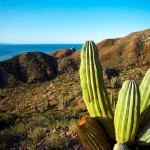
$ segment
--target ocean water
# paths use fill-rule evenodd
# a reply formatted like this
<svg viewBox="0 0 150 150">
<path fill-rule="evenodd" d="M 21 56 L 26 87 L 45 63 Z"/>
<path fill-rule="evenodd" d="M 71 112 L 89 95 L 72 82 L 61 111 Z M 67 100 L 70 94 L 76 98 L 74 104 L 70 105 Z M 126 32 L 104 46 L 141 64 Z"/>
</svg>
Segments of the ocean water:
<svg viewBox="0 0 150 150">
<path fill-rule="evenodd" d="M 81 49 L 82 45 L 83 44 L 0 44 L 0 61 L 2 61 L 10 58 L 16 55 L 21 54 L 27 52 L 31 52 L 38 51 L 43 52 L 48 54 L 56 50 L 66 48 L 70 48 L 74 47 L 77 50 Z"/>
</svg>

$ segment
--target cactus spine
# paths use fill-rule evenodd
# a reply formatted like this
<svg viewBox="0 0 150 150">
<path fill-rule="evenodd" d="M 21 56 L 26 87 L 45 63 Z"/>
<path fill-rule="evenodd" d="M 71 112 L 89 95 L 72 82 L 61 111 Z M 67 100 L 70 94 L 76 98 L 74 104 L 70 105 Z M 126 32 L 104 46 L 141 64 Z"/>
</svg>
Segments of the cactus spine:
<svg viewBox="0 0 150 150">
<path fill-rule="evenodd" d="M 102 71 L 102 67 L 99 61 L 98 49 L 93 41 L 86 41 L 82 48 L 81 53 L 81 57 L 80 74 L 81 84 L 83 96 L 84 101 L 86 105 L 91 117 L 105 117 L 109 120 L 107 121 L 105 121 L 104 126 L 108 132 L 111 137 L 114 138 L 114 134 L 113 113 L 110 104 L 110 102 L 109 97 L 104 84 L 103 76 Z"/>
<path fill-rule="evenodd" d="M 146 73 L 140 85 L 140 93 L 141 97 L 140 106 L 140 124 L 143 123 L 141 124 L 145 124 L 148 119 L 149 121 L 150 117 L 150 68 Z"/>
<path fill-rule="evenodd" d="M 89 117 L 83 117 L 78 123 L 76 130 L 81 140 L 83 147 L 88 150 L 111 150 L 111 147 L 110 142 L 106 136 L 105 132 L 101 127 L 100 125 L 95 118 Z"/>
<path fill-rule="evenodd" d="M 129 143 L 129 144 L 133 142 L 135 138 L 137 132 L 138 126 L 139 125 L 138 118 L 140 114 L 140 97 L 138 85 L 133 81 L 128 80 L 126 81 L 125 81 L 119 93 L 118 101 L 116 107 L 114 121 L 115 126 L 116 138 L 117 142 L 122 144 L 125 143 Z"/>
</svg>

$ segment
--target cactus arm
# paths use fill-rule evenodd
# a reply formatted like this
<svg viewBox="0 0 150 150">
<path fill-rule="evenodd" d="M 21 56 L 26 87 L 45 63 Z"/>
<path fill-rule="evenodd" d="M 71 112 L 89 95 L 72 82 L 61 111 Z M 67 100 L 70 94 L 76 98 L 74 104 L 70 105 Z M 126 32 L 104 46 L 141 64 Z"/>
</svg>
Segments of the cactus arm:
<svg viewBox="0 0 150 150">
<path fill-rule="evenodd" d="M 148 119 L 146 118 L 150 118 L 150 113 L 146 113 L 150 110 L 150 68 L 146 73 L 140 85 L 140 93 L 141 97 L 140 108 L 140 124 L 145 124 L 145 123 Z"/>
<path fill-rule="evenodd" d="M 116 136 L 116 139 L 118 143 L 129 143 L 129 144 L 133 142 L 135 138 L 139 124 L 138 115 L 139 117 L 140 111 L 140 95 L 138 85 L 133 81 L 128 80 L 126 81 L 125 81 L 119 93 L 118 101 L 116 107 L 114 120 Z"/>
</svg>

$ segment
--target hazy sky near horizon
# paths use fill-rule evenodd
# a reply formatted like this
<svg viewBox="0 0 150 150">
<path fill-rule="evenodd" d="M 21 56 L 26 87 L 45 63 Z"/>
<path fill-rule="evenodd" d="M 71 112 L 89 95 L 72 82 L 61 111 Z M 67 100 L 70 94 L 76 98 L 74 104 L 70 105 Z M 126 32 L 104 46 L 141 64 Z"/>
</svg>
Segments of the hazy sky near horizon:
<svg viewBox="0 0 150 150">
<path fill-rule="evenodd" d="M 87 40 L 92 40 L 98 42 L 104 39 L 111 38 L 115 38 L 124 36 L 132 32 L 143 30 L 150 28 L 150 0 L 0 0 L 0 43 L 59 43 L 82 43 Z"/>
</svg>

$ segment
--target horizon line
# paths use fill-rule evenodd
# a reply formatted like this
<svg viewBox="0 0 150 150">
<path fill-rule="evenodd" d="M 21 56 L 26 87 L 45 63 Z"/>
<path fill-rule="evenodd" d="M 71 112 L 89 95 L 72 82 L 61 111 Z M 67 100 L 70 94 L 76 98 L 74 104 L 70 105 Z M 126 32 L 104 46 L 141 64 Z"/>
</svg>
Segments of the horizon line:
<svg viewBox="0 0 150 150">
<path fill-rule="evenodd" d="M 39 45 L 37 44 L 41 45 L 52 44 L 59 44 L 57 45 L 61 44 L 59 45 L 64 44 L 84 44 L 82 43 L 0 43 L 0 45 L 24 45 L 29 44 L 27 45 L 33 44 L 37 45 L 35 44 Z"/>
</svg>

